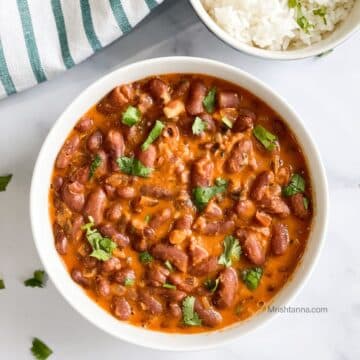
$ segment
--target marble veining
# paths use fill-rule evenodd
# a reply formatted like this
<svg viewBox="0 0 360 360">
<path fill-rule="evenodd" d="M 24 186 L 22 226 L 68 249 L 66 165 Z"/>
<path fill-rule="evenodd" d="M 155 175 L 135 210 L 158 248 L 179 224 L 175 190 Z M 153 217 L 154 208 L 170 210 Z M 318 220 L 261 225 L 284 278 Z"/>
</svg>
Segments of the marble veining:
<svg viewBox="0 0 360 360">
<path fill-rule="evenodd" d="M 326 57 L 291 62 L 269 61 L 253 58 L 235 51 L 218 40 L 198 20 L 186 0 L 167 0 L 133 32 L 66 73 L 49 82 L 0 102 L 0 173 L 14 173 L 14 178 L 6 193 L 0 193 L 0 221 L 1 233 L 0 272 L 6 282 L 6 290 L 0 293 L 1 320 L 0 325 L 0 358 L 6 360 L 32 359 L 28 350 L 33 336 L 43 338 L 54 350 L 53 359 L 84 359 L 89 360 L 122 358 L 169 360 L 196 356 L 199 360 L 232 359 L 257 359 L 298 360 L 307 359 L 360 360 L 360 241 L 357 229 L 360 211 L 359 100 L 360 69 L 359 65 L 360 33 L 355 36 Z M 55 120 L 78 93 L 99 77 L 117 67 L 141 59 L 170 55 L 185 55 L 212 58 L 237 66 L 265 81 L 289 101 L 298 112 L 318 145 L 328 175 L 330 194 L 329 225 L 326 242 L 321 258 L 309 282 L 294 301 L 293 306 L 326 306 L 329 312 L 318 314 L 281 314 L 267 326 L 222 348 L 188 355 L 167 353 L 148 350 L 124 343 L 107 335 L 86 321 L 69 306 L 50 282 L 45 289 L 25 288 L 22 283 L 34 270 L 42 267 L 32 240 L 29 220 L 28 201 L 31 176 L 36 156 L 47 133 Z"/>
</svg>

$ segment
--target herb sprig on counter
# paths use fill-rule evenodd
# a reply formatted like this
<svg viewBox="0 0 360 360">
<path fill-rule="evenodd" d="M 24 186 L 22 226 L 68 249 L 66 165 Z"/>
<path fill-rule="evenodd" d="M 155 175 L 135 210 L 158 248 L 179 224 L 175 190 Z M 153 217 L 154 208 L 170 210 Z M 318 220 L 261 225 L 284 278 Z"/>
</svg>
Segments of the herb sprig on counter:
<svg viewBox="0 0 360 360">
<path fill-rule="evenodd" d="M 46 360 L 53 352 L 44 342 L 37 338 L 34 338 L 32 342 L 32 346 L 31 349 L 30 349 L 34 357 L 38 360 Z"/>
<path fill-rule="evenodd" d="M 10 174 L 8 175 L 0 176 L 0 192 L 5 191 L 8 185 L 12 178 L 12 174 Z"/>
<path fill-rule="evenodd" d="M 24 285 L 28 287 L 40 287 L 40 288 L 44 287 L 44 286 L 46 282 L 46 276 L 45 271 L 41 270 L 35 270 L 33 274 L 33 278 L 30 278 L 24 281 Z"/>
</svg>

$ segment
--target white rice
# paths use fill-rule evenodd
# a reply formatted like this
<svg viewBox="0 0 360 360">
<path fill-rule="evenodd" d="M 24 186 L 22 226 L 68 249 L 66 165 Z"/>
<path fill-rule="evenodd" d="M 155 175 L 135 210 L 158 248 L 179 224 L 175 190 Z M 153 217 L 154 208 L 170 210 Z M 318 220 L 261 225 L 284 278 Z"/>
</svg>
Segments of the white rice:
<svg viewBox="0 0 360 360">
<path fill-rule="evenodd" d="M 289 8 L 288 4 L 288 0 L 201 0 L 205 9 L 219 26 L 238 41 L 254 46 L 271 50 L 285 50 L 288 48 L 299 48 L 310 45 L 319 41 L 335 29 L 336 25 L 347 17 L 353 5 L 355 0 L 298 0 L 301 5 L 301 15 L 296 8 Z M 305 30 L 300 27 L 297 22 L 298 16 L 304 16 L 311 25 Z M 313 11 L 323 7 L 327 8 L 325 17 L 314 15 Z"/>
</svg>

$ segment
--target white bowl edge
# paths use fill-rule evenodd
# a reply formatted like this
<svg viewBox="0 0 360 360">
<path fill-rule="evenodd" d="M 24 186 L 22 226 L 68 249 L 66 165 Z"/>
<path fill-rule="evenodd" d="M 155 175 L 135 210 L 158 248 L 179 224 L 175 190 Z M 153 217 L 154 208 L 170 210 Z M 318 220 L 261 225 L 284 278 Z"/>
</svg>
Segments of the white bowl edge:
<svg viewBox="0 0 360 360">
<path fill-rule="evenodd" d="M 312 231 L 302 260 L 292 279 L 275 298 L 272 305 L 283 306 L 291 302 L 309 277 L 320 254 L 326 230 L 328 200 L 327 183 L 325 173 L 318 150 L 294 110 L 279 96 L 263 83 L 252 76 L 234 67 L 211 60 L 187 57 L 168 57 L 151 59 L 132 64 L 116 70 L 95 82 L 82 92 L 66 109 L 52 127 L 40 151 L 34 169 L 30 193 L 30 216 L 35 245 L 46 270 L 53 283 L 68 302 L 81 314 L 93 324 L 112 335 L 128 342 L 154 349 L 176 351 L 190 351 L 213 348 L 235 339 L 263 325 L 276 315 L 275 313 L 263 312 L 246 321 L 218 331 L 190 335 L 161 333 L 147 330 L 117 320 L 91 300 L 80 287 L 72 281 L 61 259 L 55 249 L 48 210 L 48 192 L 55 158 L 61 146 L 78 119 L 105 94 L 118 84 L 135 81 L 151 75 L 171 73 L 198 73 L 207 74 L 227 80 L 243 87 L 271 106 L 286 122 L 295 134 L 304 151 L 311 175 L 314 195 L 315 217 Z"/>
</svg>

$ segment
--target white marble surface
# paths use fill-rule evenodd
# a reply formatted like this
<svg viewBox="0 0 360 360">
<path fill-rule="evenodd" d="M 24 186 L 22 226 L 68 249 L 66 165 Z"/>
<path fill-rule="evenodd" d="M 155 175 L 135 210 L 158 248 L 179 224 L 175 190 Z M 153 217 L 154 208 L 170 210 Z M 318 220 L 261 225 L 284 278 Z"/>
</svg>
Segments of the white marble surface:
<svg viewBox="0 0 360 360">
<path fill-rule="evenodd" d="M 11 360 L 32 359 L 28 349 L 33 335 L 46 341 L 54 351 L 53 359 L 153 359 L 181 359 L 195 354 L 165 353 L 147 350 L 121 342 L 97 329 L 73 310 L 49 282 L 45 289 L 24 288 L 22 281 L 41 265 L 33 243 L 29 222 L 28 197 L 32 171 L 37 154 L 46 135 L 53 123 L 69 102 L 89 84 L 104 74 L 123 64 L 151 57 L 171 55 L 190 55 L 213 58 L 235 65 L 259 77 L 288 99 L 301 115 L 320 149 L 327 172 L 330 188 L 330 214 L 328 234 L 322 256 L 309 282 L 293 304 L 300 306 L 328 306 L 328 313 L 307 315 L 291 314 L 280 315 L 266 327 L 223 348 L 196 354 L 199 360 L 232 359 L 339 359 L 360 359 L 360 241 L 356 226 L 360 215 L 360 173 L 359 139 L 360 127 L 359 107 L 360 97 L 360 33 L 326 57 L 293 62 L 274 62 L 257 59 L 241 54 L 221 43 L 200 23 L 185 0 L 167 0 L 165 4 L 146 20 L 132 33 L 68 72 L 49 82 L 0 102 L 0 174 L 13 173 L 14 177 L 6 193 L 0 193 L 0 224 L 1 234 L 0 271 L 6 282 L 6 290 L 0 292 L 0 359 Z"/>
</svg>

